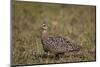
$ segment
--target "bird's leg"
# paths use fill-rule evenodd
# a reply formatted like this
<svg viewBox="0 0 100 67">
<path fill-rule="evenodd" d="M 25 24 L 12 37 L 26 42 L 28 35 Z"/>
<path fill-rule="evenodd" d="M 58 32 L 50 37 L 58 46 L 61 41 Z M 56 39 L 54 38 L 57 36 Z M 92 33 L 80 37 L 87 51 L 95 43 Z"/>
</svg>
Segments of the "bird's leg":
<svg viewBox="0 0 100 67">
<path fill-rule="evenodd" d="M 47 55 L 50 56 L 50 54 L 51 53 L 47 52 Z"/>
<path fill-rule="evenodd" d="M 59 59 L 59 54 L 55 54 L 54 58 L 57 60 Z"/>
<path fill-rule="evenodd" d="M 64 54 L 65 53 L 60 53 L 59 56 L 59 58 L 63 58 Z"/>
</svg>

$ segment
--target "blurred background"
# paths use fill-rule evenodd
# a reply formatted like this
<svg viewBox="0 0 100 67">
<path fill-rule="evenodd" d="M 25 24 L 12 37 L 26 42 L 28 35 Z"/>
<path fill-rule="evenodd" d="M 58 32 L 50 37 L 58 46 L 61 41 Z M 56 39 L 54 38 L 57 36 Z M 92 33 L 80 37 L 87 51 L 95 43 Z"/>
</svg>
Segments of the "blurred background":
<svg viewBox="0 0 100 67">
<path fill-rule="evenodd" d="M 95 61 L 96 59 L 96 22 L 96 8 L 95 6 L 83 5 L 62 4 L 41 3 L 33 2 L 25 2 L 13 1 L 12 4 L 12 23 L 11 21 L 12 29 L 12 57 L 12 64 L 42 64 L 55 63 L 72 62 L 89 61 Z M 56 58 L 50 58 L 48 57 L 44 58 L 38 55 L 44 52 L 43 49 L 41 42 L 41 35 L 40 26 L 45 22 L 48 26 L 49 28 L 48 33 L 53 36 L 61 36 L 67 38 L 69 38 L 75 41 L 84 48 L 77 54 L 73 52 L 74 53 L 69 53 L 62 58 L 54 59 Z"/>
</svg>

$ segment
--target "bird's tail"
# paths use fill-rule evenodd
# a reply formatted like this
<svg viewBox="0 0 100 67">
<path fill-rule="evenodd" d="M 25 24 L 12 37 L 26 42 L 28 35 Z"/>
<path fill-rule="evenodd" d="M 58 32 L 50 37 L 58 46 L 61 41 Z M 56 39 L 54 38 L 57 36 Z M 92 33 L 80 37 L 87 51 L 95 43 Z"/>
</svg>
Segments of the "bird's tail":
<svg viewBox="0 0 100 67">
<path fill-rule="evenodd" d="M 81 46 L 76 44 L 70 44 L 70 48 L 69 51 L 79 51 L 81 48 Z"/>
</svg>

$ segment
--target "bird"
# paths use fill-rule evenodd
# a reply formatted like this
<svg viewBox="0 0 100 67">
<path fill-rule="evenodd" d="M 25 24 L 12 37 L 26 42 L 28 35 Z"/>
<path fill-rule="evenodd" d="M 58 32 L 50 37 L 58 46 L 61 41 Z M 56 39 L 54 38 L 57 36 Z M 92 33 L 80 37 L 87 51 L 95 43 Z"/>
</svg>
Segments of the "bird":
<svg viewBox="0 0 100 67">
<path fill-rule="evenodd" d="M 80 50 L 80 46 L 75 43 L 72 41 L 68 39 L 61 36 L 50 36 L 48 33 L 48 28 L 47 24 L 43 23 L 41 26 L 41 42 L 43 46 L 44 51 L 48 53 L 49 52 L 50 53 L 57 54 L 55 55 L 65 53 L 67 52 L 78 51 Z"/>
</svg>

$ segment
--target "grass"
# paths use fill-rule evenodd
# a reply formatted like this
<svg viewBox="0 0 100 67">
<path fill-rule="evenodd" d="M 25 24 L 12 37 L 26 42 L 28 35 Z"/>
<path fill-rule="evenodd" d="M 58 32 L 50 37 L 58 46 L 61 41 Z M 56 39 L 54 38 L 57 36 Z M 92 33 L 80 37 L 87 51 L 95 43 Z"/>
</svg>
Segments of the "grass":
<svg viewBox="0 0 100 67">
<path fill-rule="evenodd" d="M 15 2 L 15 1 L 11 4 L 13 4 L 12 11 L 12 23 L 11 21 L 12 27 L 12 64 L 42 64 L 55 63 L 72 62 L 89 61 L 95 61 L 96 59 L 96 52 L 95 54 L 96 46 L 96 39 L 95 34 L 96 36 L 96 31 L 95 27 L 96 23 L 95 15 L 96 11 L 95 12 L 96 7 L 94 6 L 88 6 L 74 5 L 56 4 L 35 3 L 29 2 Z M 76 52 L 67 53 L 60 58 L 51 57 L 47 56 L 48 57 L 43 57 L 41 56 L 44 52 L 41 41 L 41 36 L 40 27 L 43 22 L 45 22 L 47 23 L 49 27 L 49 31 L 50 35 L 55 36 L 61 36 L 67 38 L 69 38 L 75 41 L 84 48 L 82 50 L 76 53 Z"/>
</svg>

